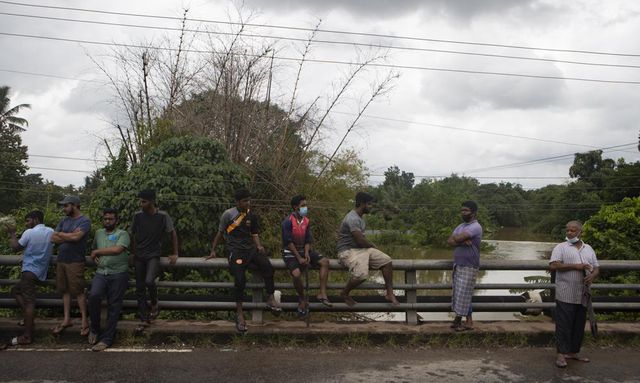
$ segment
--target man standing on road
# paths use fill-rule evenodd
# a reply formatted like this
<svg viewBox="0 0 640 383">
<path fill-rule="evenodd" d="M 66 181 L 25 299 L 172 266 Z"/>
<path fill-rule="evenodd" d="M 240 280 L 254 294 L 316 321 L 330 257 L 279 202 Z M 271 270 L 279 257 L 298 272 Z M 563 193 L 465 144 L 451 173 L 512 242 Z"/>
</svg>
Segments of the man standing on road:
<svg viewBox="0 0 640 383">
<path fill-rule="evenodd" d="M 350 296 L 350 292 L 366 280 L 370 269 L 381 269 L 386 289 L 385 298 L 393 305 L 398 305 L 399 303 L 393 292 L 393 273 L 392 260 L 388 255 L 377 249 L 374 244 L 365 238 L 365 223 L 362 217 L 369 212 L 373 206 L 373 196 L 364 192 L 358 192 L 355 197 L 355 208 L 348 213 L 341 223 L 337 245 L 338 258 L 341 265 L 348 268 L 351 276 L 345 287 L 340 294 L 348 306 L 354 306 L 357 302 Z"/>
<path fill-rule="evenodd" d="M 211 254 L 204 259 L 209 260 L 217 257 L 216 248 L 224 236 L 226 242 L 229 256 L 228 260 L 230 271 L 234 278 L 234 292 L 236 304 L 236 330 L 240 333 L 246 332 L 247 328 L 243 313 L 242 303 L 244 299 L 244 291 L 246 284 L 245 270 L 251 265 L 256 266 L 265 283 L 265 289 L 268 295 L 266 308 L 278 315 L 282 310 L 275 299 L 274 270 L 259 239 L 260 228 L 257 215 L 250 210 L 251 200 L 251 193 L 246 189 L 240 189 L 235 192 L 236 207 L 227 210 L 221 215 L 218 231 L 212 243 Z"/>
<path fill-rule="evenodd" d="M 72 325 L 70 314 L 72 296 L 76 298 L 81 313 L 82 321 L 80 335 L 87 336 L 89 332 L 89 324 L 87 314 L 84 273 L 85 269 L 85 257 L 87 249 L 87 241 L 91 227 L 91 221 L 80 212 L 80 199 L 76 196 L 66 196 L 59 204 L 63 206 L 63 211 L 66 216 L 57 226 L 52 236 L 52 242 L 59 245 L 56 272 L 57 289 L 63 294 L 63 305 L 64 317 L 63 322 L 57 325 L 52 331 L 56 336 Z"/>
<path fill-rule="evenodd" d="M 298 313 L 302 316 L 306 316 L 308 312 L 308 297 L 306 297 L 302 279 L 302 269 L 312 266 L 320 268 L 320 291 L 317 298 L 321 303 L 328 307 L 332 306 L 328 298 L 326 290 L 329 270 L 329 260 L 312 249 L 313 238 L 311 233 L 310 222 L 307 216 L 308 212 L 308 208 L 305 195 L 297 195 L 292 198 L 291 203 L 294 212 L 282 221 L 283 259 L 289 271 L 299 298 Z"/>
<path fill-rule="evenodd" d="M 89 310 L 91 322 L 91 329 L 88 339 L 93 351 L 102 351 L 111 346 L 116 332 L 116 328 L 122 307 L 124 295 L 127 289 L 129 280 L 128 251 L 130 244 L 130 237 L 126 231 L 116 228 L 118 221 L 118 212 L 114 209 L 104 209 L 103 214 L 103 228 L 96 231 L 94 236 L 93 249 L 91 253 L 91 257 L 97 265 L 96 272 L 92 282 L 89 297 Z M 102 332 L 100 328 L 101 304 L 102 298 L 106 294 L 108 307 L 106 327 Z"/>
<path fill-rule="evenodd" d="M 593 281 L 599 274 L 599 265 L 593 248 L 580 240 L 583 225 L 578 221 L 569 221 L 566 226 L 566 241 L 555 246 L 550 259 L 550 270 L 556 272 L 556 302 L 555 313 L 557 352 L 556 366 L 562 368 L 567 367 L 567 359 L 589 362 L 588 358 L 580 357 L 579 354 L 584 334 L 586 319 L 586 307 L 588 303 L 582 299 Z"/>
<path fill-rule="evenodd" d="M 456 331 L 472 330 L 473 324 L 471 310 L 471 303 L 480 263 L 480 247 L 483 231 L 482 227 L 477 220 L 477 204 L 473 201 L 466 201 L 462 203 L 461 211 L 461 215 L 463 222 L 455 228 L 452 234 L 447 240 L 448 245 L 454 247 L 453 256 L 452 297 L 452 309 L 455 313 L 455 318 L 451 326 Z M 462 316 L 466 316 L 466 323 L 462 325 Z"/>
<path fill-rule="evenodd" d="M 162 253 L 162 241 L 166 233 L 171 236 L 172 246 L 172 253 L 169 257 L 170 264 L 174 266 L 178 257 L 178 238 L 171 218 L 167 212 L 158 209 L 156 205 L 156 194 L 154 190 L 143 190 L 138 194 L 140 210 L 134 216 L 132 226 L 132 249 L 135 267 L 136 291 L 140 322 L 135 332 L 142 332 L 159 313 L 156 279 L 160 272 L 160 257 Z M 147 289 L 150 302 L 147 302 Z"/>
<path fill-rule="evenodd" d="M 7 231 L 10 236 L 10 247 L 16 251 L 24 250 L 21 279 L 11 290 L 11 294 L 23 310 L 23 316 L 24 334 L 11 339 L 11 345 L 26 345 L 32 343 L 33 339 L 36 294 L 39 284 L 45 281 L 53 247 L 51 239 L 54 230 L 44 225 L 44 214 L 40 211 L 32 211 L 25 216 L 27 229 L 23 233 L 19 240 L 16 237 L 16 230 L 15 225 L 7 225 Z"/>
</svg>

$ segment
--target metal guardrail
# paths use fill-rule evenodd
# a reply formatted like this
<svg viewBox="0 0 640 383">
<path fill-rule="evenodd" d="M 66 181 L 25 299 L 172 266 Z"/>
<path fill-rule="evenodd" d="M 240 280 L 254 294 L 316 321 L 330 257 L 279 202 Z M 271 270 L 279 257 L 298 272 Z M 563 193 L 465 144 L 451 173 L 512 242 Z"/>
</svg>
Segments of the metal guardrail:
<svg viewBox="0 0 640 383">
<path fill-rule="evenodd" d="M 451 290 L 451 285 L 447 283 L 417 283 L 417 271 L 440 270 L 451 270 L 453 266 L 452 260 L 415 260 L 397 259 L 393 261 L 394 271 L 404 272 L 404 283 L 394 284 L 394 290 L 404 291 L 404 297 L 399 297 L 401 304 L 393 307 L 380 297 L 358 297 L 359 302 L 354 308 L 338 301 L 330 308 L 318 303 L 310 302 L 311 311 L 364 312 L 405 312 L 408 324 L 418 324 L 418 312 L 450 312 L 450 301 L 436 301 L 449 298 L 445 296 L 430 297 L 417 295 L 419 290 Z M 515 296 L 474 296 L 473 311 L 518 311 L 526 309 L 553 309 L 555 302 L 527 303 Z M 185 296 L 178 299 L 161 300 L 162 309 L 177 310 L 235 310 L 235 303 L 231 301 L 216 301 L 194 300 L 192 296 Z M 548 260 L 482 260 L 480 270 L 529 270 L 533 271 L 548 270 Z M 170 266 L 166 258 L 161 258 L 161 266 L 168 269 L 174 268 L 191 269 L 229 269 L 225 257 L 206 261 L 202 258 L 194 257 L 181 257 L 174 266 Z M 157 287 L 179 289 L 229 289 L 233 287 L 233 282 L 160 281 Z M 246 284 L 248 289 L 252 290 L 252 302 L 244 302 L 243 307 L 252 311 L 252 320 L 261 321 L 265 305 L 262 301 L 262 282 L 255 275 L 253 281 Z M 475 290 L 508 289 L 521 289 L 525 290 L 544 289 L 554 290 L 556 286 L 552 283 L 487 283 L 476 285 Z M 629 301 L 598 301 L 596 296 L 593 309 L 607 311 L 640 311 L 640 298 Z M 619 272 L 640 270 L 640 261 L 600 261 L 600 271 L 614 271 Z M 593 290 L 640 290 L 640 284 L 603 284 L 592 285 Z M 21 261 L 21 256 L 12 255 L 4 256 L 0 255 L 0 266 L 18 266 Z M 38 299 L 39 307 L 59 307 L 63 301 L 57 298 Z M 357 289 L 366 290 L 382 290 L 385 286 L 375 283 L 364 283 Z M 275 270 L 287 270 L 283 259 L 270 259 Z M 0 298 L 0 307 L 15 307 L 15 302 L 9 298 Z M 284 310 L 296 311 L 297 303 L 288 302 L 284 298 L 282 305 Z M 275 283 L 278 290 L 294 290 L 293 283 Z M 336 260 L 330 260 L 330 269 L 346 271 Z M 328 289 L 336 290 L 344 288 L 344 283 L 329 283 Z M 129 299 L 124 302 L 124 308 L 136 308 L 136 301 Z M 0 279 L 0 286 L 15 284 L 17 280 Z M 94 262 L 87 256 L 87 265 L 91 267 L 95 266 Z M 317 289 L 319 284 L 310 284 L 311 289 Z M 48 284 L 53 285 L 54 281 L 49 280 Z M 134 286 L 134 281 L 130 281 L 130 286 Z"/>
</svg>

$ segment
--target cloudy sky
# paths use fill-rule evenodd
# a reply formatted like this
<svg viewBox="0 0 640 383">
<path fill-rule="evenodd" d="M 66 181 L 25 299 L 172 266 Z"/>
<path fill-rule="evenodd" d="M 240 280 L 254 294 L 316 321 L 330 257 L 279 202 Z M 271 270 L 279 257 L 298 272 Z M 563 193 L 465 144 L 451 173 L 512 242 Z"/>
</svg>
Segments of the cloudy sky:
<svg viewBox="0 0 640 383">
<path fill-rule="evenodd" d="M 172 33 L 167 31 L 33 18 L 26 15 L 164 27 L 178 27 L 178 21 L 24 6 L 28 4 L 177 17 L 186 6 L 191 18 L 216 21 L 238 19 L 234 9 L 241 7 L 252 23 L 269 25 L 249 28 L 248 33 L 272 36 L 307 38 L 309 31 L 277 28 L 273 25 L 311 28 L 321 21 L 319 40 L 355 43 L 362 45 L 315 43 L 310 54 L 311 59 L 355 63 L 378 52 L 386 54 L 385 67 L 370 68 L 329 120 L 331 128 L 322 143 L 326 153 L 333 150 L 366 97 L 368 86 L 392 70 L 400 75 L 390 92 L 372 104 L 354 131 L 347 138 L 346 145 L 359 151 L 372 175 L 371 183 L 380 182 L 383 171 L 393 164 L 418 176 L 437 176 L 455 173 L 478 177 L 484 182 L 511 181 L 529 188 L 566 181 L 571 153 L 598 148 L 617 147 L 605 151 L 608 157 L 639 161 L 637 146 L 640 111 L 640 1 L 589 1 L 480 0 L 472 1 L 424 0 L 391 1 L 387 0 L 247 0 L 242 4 L 219 0 L 167 1 L 96 1 L 26 0 L 17 2 L 0 2 L 0 84 L 12 87 L 12 103 L 31 103 L 32 109 L 23 113 L 31 124 L 22 137 L 29 148 L 31 169 L 60 184 L 82 184 L 84 175 L 105 160 L 101 139 L 113 137 L 112 123 L 119 120 L 111 89 L 103 84 L 105 80 L 91 58 L 108 64 L 109 46 L 51 40 L 57 38 L 113 43 L 156 41 Z M 308 63 L 303 73 L 298 107 L 303 108 L 320 94 L 325 104 L 350 67 L 339 63 Z M 276 100 L 285 106 L 292 88 L 295 70 L 291 62 L 281 62 L 276 73 Z M 303 47 L 299 42 L 277 41 L 279 57 L 292 57 Z M 193 21 L 189 24 L 196 29 L 217 24 Z M 58 159 L 49 156 L 73 157 L 85 160 Z M 327 30 L 355 32 L 362 34 L 331 33 Z M 256 46 L 264 43 L 264 39 L 254 38 Z M 42 39 L 15 35 L 47 37 Z"/>
</svg>

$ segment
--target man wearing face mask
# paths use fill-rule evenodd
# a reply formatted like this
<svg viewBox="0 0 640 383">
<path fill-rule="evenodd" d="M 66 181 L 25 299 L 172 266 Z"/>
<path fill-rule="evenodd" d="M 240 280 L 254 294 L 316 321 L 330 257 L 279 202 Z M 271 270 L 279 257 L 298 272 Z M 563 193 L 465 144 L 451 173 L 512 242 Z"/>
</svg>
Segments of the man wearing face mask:
<svg viewBox="0 0 640 383">
<path fill-rule="evenodd" d="M 460 211 L 463 222 L 455 228 L 452 234 L 447 241 L 448 245 L 454 247 L 453 257 L 454 259 L 452 283 L 452 309 L 455 313 L 455 318 L 451 326 L 456 331 L 472 330 L 471 303 L 480 263 L 480 246 L 482 238 L 483 230 L 476 218 L 478 207 L 474 201 L 464 201 Z M 462 317 L 466 316 L 466 323 L 462 325 Z"/>
<path fill-rule="evenodd" d="M 301 269 L 312 266 L 320 268 L 320 291 L 316 298 L 327 307 L 333 306 L 327 297 L 326 288 L 328 279 L 329 265 L 329 260 L 312 249 L 313 238 L 311 233 L 310 222 L 308 216 L 308 208 L 305 195 L 297 195 L 292 198 L 291 203 L 293 211 L 282 223 L 283 258 L 293 280 L 294 285 L 299 297 L 298 313 L 302 316 L 306 316 L 308 312 L 308 304 L 303 285 Z"/>
<path fill-rule="evenodd" d="M 556 366 L 562 368 L 567 367 L 567 359 L 575 360 L 583 362 L 589 362 L 589 358 L 579 357 L 579 353 L 583 338 L 587 315 L 586 306 L 587 302 L 583 302 L 583 295 L 585 291 L 599 274 L 599 265 L 594 250 L 587 244 L 579 240 L 583 225 L 578 221 L 569 221 L 566 226 L 566 235 L 565 242 L 556 245 L 552 252 L 549 269 L 556 272 L 556 303 L 555 314 L 557 351 Z"/>
<path fill-rule="evenodd" d="M 374 197 L 364 192 L 358 192 L 355 197 L 355 208 L 348 213 L 341 223 L 337 245 L 338 258 L 340 263 L 350 271 L 351 278 L 340 294 L 347 306 L 354 306 L 357 302 L 350 296 L 350 292 L 365 281 L 368 277 L 369 269 L 381 269 L 386 289 L 385 298 L 394 306 L 400 304 L 393 292 L 393 273 L 392 260 L 388 255 L 377 249 L 374 244 L 365 238 L 365 223 L 362 217 L 372 210 Z"/>
</svg>

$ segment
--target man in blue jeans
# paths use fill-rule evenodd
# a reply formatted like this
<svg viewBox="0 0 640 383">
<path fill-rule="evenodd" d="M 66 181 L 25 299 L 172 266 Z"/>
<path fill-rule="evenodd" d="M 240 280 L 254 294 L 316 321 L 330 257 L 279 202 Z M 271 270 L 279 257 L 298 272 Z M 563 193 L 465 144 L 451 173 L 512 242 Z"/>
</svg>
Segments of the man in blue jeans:
<svg viewBox="0 0 640 383">
<path fill-rule="evenodd" d="M 122 309 L 124 295 L 127 289 L 129 276 L 128 263 L 130 240 L 129 233 L 116 227 L 118 220 L 118 212 L 114 209 L 104 209 L 103 214 L 103 228 L 96 231 L 95 233 L 91 257 L 98 265 L 93 279 L 89 297 L 90 331 L 88 338 L 89 343 L 93 345 L 92 351 L 102 351 L 112 345 L 116 330 L 117 323 Z M 102 298 L 106 294 L 108 309 L 106 328 L 101 330 L 100 325 L 101 304 Z"/>
</svg>

